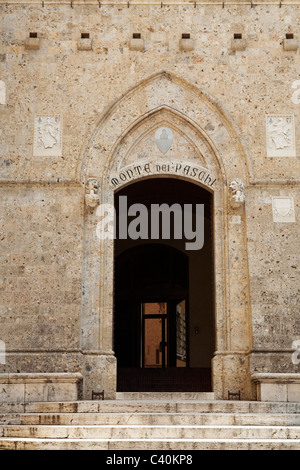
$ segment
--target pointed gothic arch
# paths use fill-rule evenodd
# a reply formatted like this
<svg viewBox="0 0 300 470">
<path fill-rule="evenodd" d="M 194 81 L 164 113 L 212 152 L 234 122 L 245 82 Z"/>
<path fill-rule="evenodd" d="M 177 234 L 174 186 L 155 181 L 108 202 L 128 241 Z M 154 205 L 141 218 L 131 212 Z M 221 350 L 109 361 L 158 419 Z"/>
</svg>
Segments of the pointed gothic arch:
<svg viewBox="0 0 300 470">
<path fill-rule="evenodd" d="M 244 398 L 251 398 L 249 359 L 252 344 L 248 265 L 246 241 L 246 225 L 245 206 L 232 204 L 231 181 L 237 178 L 241 179 L 246 187 L 251 177 L 247 154 L 237 127 L 229 118 L 219 104 L 197 87 L 170 73 L 161 72 L 145 80 L 127 92 L 102 115 L 92 135 L 86 144 L 80 172 L 82 182 L 94 177 L 100 182 L 102 203 L 113 204 L 115 190 L 125 184 L 154 176 L 163 178 L 174 177 L 184 179 L 205 187 L 214 194 L 214 245 L 216 350 L 213 365 L 214 392 L 217 398 L 226 398 L 228 391 L 240 391 Z M 82 349 L 86 359 L 101 364 L 102 374 L 110 377 L 112 391 L 116 373 L 114 352 L 112 348 L 113 310 L 113 269 L 114 249 L 112 240 L 98 240 L 95 234 L 97 215 L 86 207 L 85 220 L 85 250 L 84 281 L 85 297 L 82 314 Z M 176 136 L 174 147 L 163 157 L 155 146 L 154 133 L 162 124 L 171 128 Z M 92 379 L 88 376 L 85 381 L 86 394 L 90 393 Z M 232 216 L 238 216 L 239 224 L 232 224 Z M 148 169 L 134 172 L 134 165 Z M 117 187 L 112 182 L 115 177 L 119 183 Z M 103 373 L 103 363 L 109 364 Z M 183 164 L 177 172 L 180 160 Z M 164 171 L 159 171 L 165 163 Z"/>
<path fill-rule="evenodd" d="M 227 114 L 219 103 L 198 87 L 177 76 L 170 72 L 162 71 L 142 81 L 126 92 L 107 109 L 102 114 L 93 132 L 84 144 L 83 153 L 77 172 L 83 179 L 95 174 L 102 165 L 106 166 L 114 154 L 116 148 L 125 136 L 129 134 L 133 128 L 137 126 L 149 116 L 164 109 L 168 109 L 174 113 L 182 116 L 184 120 L 197 129 L 211 146 L 220 165 L 224 167 L 225 177 L 230 180 L 232 168 L 234 177 L 239 173 L 246 183 L 251 177 L 252 173 L 246 147 L 243 143 L 243 139 L 237 125 Z"/>
</svg>

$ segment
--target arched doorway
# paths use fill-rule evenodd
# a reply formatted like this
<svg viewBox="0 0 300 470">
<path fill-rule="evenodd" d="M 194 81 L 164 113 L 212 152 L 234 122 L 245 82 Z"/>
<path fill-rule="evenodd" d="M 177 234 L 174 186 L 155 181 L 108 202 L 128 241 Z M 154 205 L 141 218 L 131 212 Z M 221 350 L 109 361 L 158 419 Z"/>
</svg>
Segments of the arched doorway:
<svg viewBox="0 0 300 470">
<path fill-rule="evenodd" d="M 193 183 L 173 178 L 153 178 L 137 182 L 123 188 L 115 194 L 116 224 L 114 289 L 114 349 L 117 359 L 117 391 L 212 391 L 211 363 L 215 348 L 214 315 L 214 293 L 212 196 L 210 192 Z M 204 242 L 202 246 L 197 237 L 201 237 L 197 209 L 203 207 L 203 230 Z M 165 212 L 161 211 L 159 219 L 153 219 L 153 207 L 175 209 Z M 133 240 L 131 222 L 137 230 Z M 145 207 L 145 213 L 137 220 L 132 214 L 141 216 Z M 166 219 L 171 223 L 167 231 Z M 124 219 L 124 197 L 126 202 Z M 160 223 L 159 230 L 154 225 Z M 124 222 L 127 228 L 124 233 Z M 187 219 L 191 226 L 187 227 Z M 136 210 L 130 211 L 133 206 Z"/>
<path fill-rule="evenodd" d="M 178 178 L 204 187 L 213 192 L 214 277 L 215 347 L 213 362 L 213 391 L 216 399 L 228 399 L 228 392 L 241 392 L 242 399 L 251 399 L 255 397 L 251 381 L 252 348 L 253 344 L 252 333 L 249 272 L 248 268 L 246 202 L 237 205 L 232 196 L 231 182 L 237 178 L 242 179 L 246 189 L 254 177 L 238 126 L 222 106 L 202 89 L 167 71 L 161 71 L 136 84 L 120 96 L 102 115 L 83 147 L 81 163 L 78 167 L 78 176 L 86 183 L 84 192 L 90 191 L 87 182 L 89 178 L 98 178 L 100 190 L 100 204 L 113 208 L 115 192 L 135 181 L 145 181 L 151 177 Z M 116 359 L 113 346 L 114 302 L 114 278 L 112 264 L 115 258 L 114 239 L 107 237 L 99 240 L 94 232 L 99 220 L 99 211 L 86 206 L 84 225 L 83 303 L 82 308 L 81 348 L 83 356 L 84 396 L 89 397 L 92 390 L 98 387 L 105 389 L 106 396 L 114 399 L 116 390 Z M 167 126 L 173 133 L 173 143 L 168 153 L 162 155 L 155 142 L 155 134 L 158 128 Z M 194 343 L 195 348 L 203 348 L 211 335 L 200 335 L 206 329 L 201 327 Z M 205 305 L 206 295 L 195 302 L 204 310 L 210 311 L 210 307 Z M 198 276 L 190 276 L 190 282 L 199 286 Z M 190 300 L 190 315 L 193 308 Z M 201 266 L 209 264 L 205 261 Z"/>
</svg>

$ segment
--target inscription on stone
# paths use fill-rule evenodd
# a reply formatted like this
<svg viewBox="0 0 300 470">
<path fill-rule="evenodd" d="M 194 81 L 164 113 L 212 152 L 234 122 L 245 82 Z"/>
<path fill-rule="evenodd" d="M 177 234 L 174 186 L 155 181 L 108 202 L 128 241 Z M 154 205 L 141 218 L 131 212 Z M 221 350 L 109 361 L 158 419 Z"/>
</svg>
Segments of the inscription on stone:
<svg viewBox="0 0 300 470">
<path fill-rule="evenodd" d="M 267 157 L 296 157 L 295 139 L 294 120 L 294 115 L 268 115 L 266 118 L 267 148 Z"/>
<path fill-rule="evenodd" d="M 62 121 L 61 116 L 39 116 L 35 118 L 34 137 L 33 156 L 62 156 Z"/>
<path fill-rule="evenodd" d="M 292 197 L 279 196 L 277 197 L 273 197 L 272 199 L 273 221 L 276 222 L 295 222 L 295 220 L 294 201 Z"/>
<path fill-rule="evenodd" d="M 110 183 L 112 187 L 116 188 L 136 178 L 153 175 L 165 175 L 172 174 L 178 176 L 187 177 L 201 183 L 202 184 L 211 188 L 215 186 L 216 182 L 216 178 L 213 177 L 206 168 L 182 162 L 172 161 L 168 163 L 159 162 L 142 162 L 125 167 L 117 173 L 110 176 Z"/>
</svg>

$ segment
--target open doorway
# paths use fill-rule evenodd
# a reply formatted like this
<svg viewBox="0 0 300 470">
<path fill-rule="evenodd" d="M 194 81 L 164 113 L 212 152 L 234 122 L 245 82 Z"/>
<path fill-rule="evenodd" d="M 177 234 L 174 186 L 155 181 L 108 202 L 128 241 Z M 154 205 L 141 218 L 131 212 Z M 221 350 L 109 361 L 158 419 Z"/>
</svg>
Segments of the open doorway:
<svg viewBox="0 0 300 470">
<path fill-rule="evenodd" d="M 154 178 L 129 185 L 116 193 L 115 204 L 117 219 L 116 228 L 114 286 L 114 349 L 117 359 L 117 391 L 211 391 L 211 362 L 215 348 L 214 317 L 214 289 L 212 207 L 212 196 L 210 192 L 192 183 L 170 178 Z M 166 204 L 170 207 L 177 203 L 183 208 L 202 204 L 204 208 L 204 244 L 200 250 L 187 250 L 186 237 L 178 238 L 172 229 L 168 238 L 164 237 L 162 233 L 156 239 L 146 238 L 118 238 L 120 219 L 119 204 L 120 196 L 127 196 L 127 208 L 134 204 L 142 204 L 149 209 L 154 204 Z M 175 215 L 169 219 L 175 226 Z M 149 217 L 149 228 L 152 223 Z M 128 216 L 127 223 L 132 219 Z"/>
</svg>

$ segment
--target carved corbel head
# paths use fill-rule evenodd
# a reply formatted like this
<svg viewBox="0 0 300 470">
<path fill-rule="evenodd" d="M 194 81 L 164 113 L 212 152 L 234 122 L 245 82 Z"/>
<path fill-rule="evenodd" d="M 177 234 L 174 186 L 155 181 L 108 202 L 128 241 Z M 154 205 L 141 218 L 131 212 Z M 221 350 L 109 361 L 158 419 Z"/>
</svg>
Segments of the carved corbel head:
<svg viewBox="0 0 300 470">
<path fill-rule="evenodd" d="M 100 203 L 100 184 L 98 180 L 94 178 L 91 178 L 87 180 L 86 187 L 85 200 L 86 204 L 89 208 L 93 209 L 99 205 Z"/>
<path fill-rule="evenodd" d="M 232 191 L 232 195 L 231 200 L 232 203 L 235 207 L 244 204 L 245 200 L 245 196 L 244 189 L 245 189 L 243 181 L 239 178 L 234 178 L 236 179 L 233 179 L 229 186 Z"/>
</svg>

